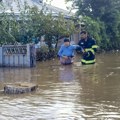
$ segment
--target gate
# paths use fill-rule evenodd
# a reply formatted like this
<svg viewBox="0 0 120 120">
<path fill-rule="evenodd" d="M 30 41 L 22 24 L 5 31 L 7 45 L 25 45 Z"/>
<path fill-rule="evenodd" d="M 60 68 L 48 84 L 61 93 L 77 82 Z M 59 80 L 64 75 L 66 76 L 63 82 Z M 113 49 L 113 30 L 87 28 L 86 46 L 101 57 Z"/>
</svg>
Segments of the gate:
<svg viewBox="0 0 120 120">
<path fill-rule="evenodd" d="M 14 67 L 34 67 L 36 64 L 36 55 L 35 46 L 33 45 L 28 44 L 26 45 L 5 45 L 1 47 L 0 48 L 0 66 L 7 67 L 11 67 L 9 66 Z"/>
</svg>

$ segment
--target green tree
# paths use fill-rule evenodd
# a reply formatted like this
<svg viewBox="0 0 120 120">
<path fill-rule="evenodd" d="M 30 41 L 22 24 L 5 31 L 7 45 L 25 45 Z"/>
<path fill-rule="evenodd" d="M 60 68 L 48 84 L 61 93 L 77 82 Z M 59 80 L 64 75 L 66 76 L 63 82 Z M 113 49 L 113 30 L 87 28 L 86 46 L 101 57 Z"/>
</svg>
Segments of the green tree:
<svg viewBox="0 0 120 120">
<path fill-rule="evenodd" d="M 51 49 L 53 40 L 57 46 L 57 42 L 60 36 L 68 35 L 69 33 L 69 35 L 73 32 L 75 28 L 74 26 L 74 22 L 70 20 L 66 20 L 62 14 L 58 14 L 58 15 L 59 16 L 55 17 L 50 13 L 38 10 L 38 8 L 37 7 L 33 7 L 31 8 L 25 4 L 25 8 L 20 14 L 17 19 L 17 17 L 12 11 L 9 15 L 4 12 L 1 14 L 0 15 L 0 22 L 1 20 L 0 27 L 0 38 L 1 44 L 5 43 L 16 42 L 14 41 L 20 42 L 24 44 L 32 42 L 32 38 L 35 38 L 40 37 L 44 35 L 45 37 L 46 42 L 47 42 L 50 49 Z"/>
<path fill-rule="evenodd" d="M 90 20 L 89 22 L 91 25 L 89 26 L 92 31 L 95 31 L 93 30 L 99 27 L 96 25 L 99 24 L 99 26 L 102 31 L 100 29 L 100 32 L 99 37 L 96 37 L 96 39 L 101 38 L 101 46 L 103 46 L 103 48 L 110 49 L 118 49 L 120 46 L 120 28 L 119 30 L 120 22 L 120 0 L 66 0 L 69 1 L 73 1 L 74 7 L 75 5 L 78 10 L 77 13 L 78 17 L 80 14 L 83 18 L 83 20 L 85 15 L 85 17 L 87 16 L 91 18 L 92 20 L 96 21 L 97 24 L 93 24 L 92 24 Z M 93 33 L 96 34 L 95 32 Z M 102 22 L 102 26 L 101 24 Z M 95 36 L 97 35 L 93 35 Z M 102 39 L 101 37 L 102 35 Z"/>
</svg>

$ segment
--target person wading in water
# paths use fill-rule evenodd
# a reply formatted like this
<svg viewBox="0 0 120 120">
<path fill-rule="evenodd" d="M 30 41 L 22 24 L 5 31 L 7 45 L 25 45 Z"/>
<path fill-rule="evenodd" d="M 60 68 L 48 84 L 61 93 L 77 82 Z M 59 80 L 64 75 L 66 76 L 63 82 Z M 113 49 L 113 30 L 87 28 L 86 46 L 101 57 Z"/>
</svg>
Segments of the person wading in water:
<svg viewBox="0 0 120 120">
<path fill-rule="evenodd" d="M 82 53 L 83 53 L 81 61 L 81 63 L 86 65 L 89 64 L 94 64 L 96 60 L 95 59 L 95 53 L 98 47 L 96 44 L 95 40 L 92 38 L 88 37 L 88 35 L 86 31 L 83 31 L 79 34 L 81 35 L 81 39 L 78 44 L 78 45 L 82 47 L 83 49 Z"/>
<path fill-rule="evenodd" d="M 67 38 L 65 38 L 64 41 L 64 43 L 60 48 L 58 52 L 58 57 L 59 55 L 61 64 L 65 65 L 72 64 L 73 63 L 73 59 L 75 55 L 74 54 L 74 50 L 78 50 L 81 51 L 81 47 L 78 45 L 70 45 L 70 40 Z"/>
</svg>

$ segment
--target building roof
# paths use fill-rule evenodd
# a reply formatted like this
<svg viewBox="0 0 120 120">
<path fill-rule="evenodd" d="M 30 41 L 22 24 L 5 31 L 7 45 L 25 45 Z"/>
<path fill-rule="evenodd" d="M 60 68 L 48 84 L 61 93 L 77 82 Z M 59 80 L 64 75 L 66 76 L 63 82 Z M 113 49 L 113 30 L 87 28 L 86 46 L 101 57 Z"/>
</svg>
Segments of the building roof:
<svg viewBox="0 0 120 120">
<path fill-rule="evenodd" d="M 0 10 L 1 14 L 3 12 L 9 13 L 14 12 L 15 14 L 19 14 L 20 12 L 20 11 L 24 10 L 25 5 L 27 5 L 31 7 L 37 6 L 36 7 L 40 10 L 46 10 L 51 13 L 54 14 L 62 13 L 66 16 L 71 16 L 75 14 L 69 12 L 69 11 L 61 9 L 57 7 L 53 6 L 49 4 L 43 3 L 43 0 L 1 0 L 0 3 Z"/>
</svg>

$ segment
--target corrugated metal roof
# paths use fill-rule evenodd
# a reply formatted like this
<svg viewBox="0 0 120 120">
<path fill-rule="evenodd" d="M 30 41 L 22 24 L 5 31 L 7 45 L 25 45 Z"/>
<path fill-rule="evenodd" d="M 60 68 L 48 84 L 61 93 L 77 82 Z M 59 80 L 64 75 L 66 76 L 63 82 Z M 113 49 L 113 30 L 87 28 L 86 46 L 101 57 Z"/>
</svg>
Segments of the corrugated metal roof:
<svg viewBox="0 0 120 120">
<path fill-rule="evenodd" d="M 0 10 L 1 8 L 1 13 L 3 11 L 7 12 L 11 12 L 11 9 L 14 13 L 18 13 L 22 10 L 24 10 L 24 8 L 25 4 L 31 7 L 36 6 L 40 9 L 42 9 L 42 3 L 39 2 L 39 0 L 2 0 Z"/>
<path fill-rule="evenodd" d="M 16 13 L 20 13 L 21 10 L 25 10 L 24 9 L 25 4 L 31 7 L 36 6 L 40 11 L 43 7 L 45 11 L 47 9 L 48 12 L 56 13 L 57 14 L 61 12 L 62 13 L 65 15 L 70 16 L 75 15 L 70 13 L 66 10 L 64 10 L 48 4 L 44 3 L 43 4 L 43 0 L 2 0 L 2 2 L 0 2 L 0 12 L 4 12 L 3 11 L 7 13 L 10 13 L 11 11 L 11 9 L 14 13 L 18 14 Z"/>
</svg>

